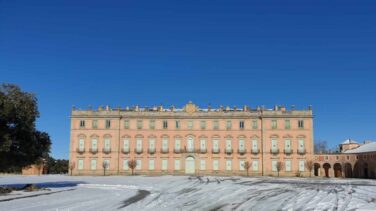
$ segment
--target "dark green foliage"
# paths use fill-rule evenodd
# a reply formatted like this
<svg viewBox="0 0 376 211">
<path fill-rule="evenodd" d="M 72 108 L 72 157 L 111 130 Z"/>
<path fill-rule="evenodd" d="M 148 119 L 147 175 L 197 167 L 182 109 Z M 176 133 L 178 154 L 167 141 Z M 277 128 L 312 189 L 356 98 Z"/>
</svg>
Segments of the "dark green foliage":
<svg viewBox="0 0 376 211">
<path fill-rule="evenodd" d="M 37 100 L 34 94 L 23 92 L 18 86 L 11 84 L 2 84 L 0 87 L 0 171 L 5 172 L 15 172 L 20 171 L 22 167 L 35 163 L 39 159 L 47 157 L 50 150 L 51 141 L 49 135 L 44 132 L 37 131 L 35 127 L 35 122 L 39 115 L 37 104 Z"/>
<path fill-rule="evenodd" d="M 50 156 L 47 160 L 47 173 L 50 174 L 64 174 L 68 173 L 69 163 L 69 161 L 68 160 L 60 159 L 55 159 L 51 157 Z"/>
</svg>

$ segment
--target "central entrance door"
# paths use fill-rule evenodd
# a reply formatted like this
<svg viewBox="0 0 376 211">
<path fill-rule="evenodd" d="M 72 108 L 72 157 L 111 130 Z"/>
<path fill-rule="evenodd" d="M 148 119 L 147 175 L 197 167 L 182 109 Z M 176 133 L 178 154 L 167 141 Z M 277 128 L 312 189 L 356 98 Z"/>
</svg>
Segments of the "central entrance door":
<svg viewBox="0 0 376 211">
<path fill-rule="evenodd" d="M 187 157 L 185 161 L 185 173 L 188 174 L 194 174 L 195 172 L 195 159 L 192 157 Z"/>
</svg>

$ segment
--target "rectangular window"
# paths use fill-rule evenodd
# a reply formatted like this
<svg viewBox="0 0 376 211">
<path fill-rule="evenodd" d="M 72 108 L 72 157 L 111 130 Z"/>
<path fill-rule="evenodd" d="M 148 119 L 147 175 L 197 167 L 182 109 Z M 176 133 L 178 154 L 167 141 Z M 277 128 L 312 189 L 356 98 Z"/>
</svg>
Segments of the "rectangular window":
<svg viewBox="0 0 376 211">
<path fill-rule="evenodd" d="M 214 151 L 218 151 L 219 149 L 219 140 L 217 139 L 213 139 L 213 149 Z"/>
<path fill-rule="evenodd" d="M 277 170 L 277 161 L 276 160 L 272 160 L 272 171 L 276 172 Z"/>
<path fill-rule="evenodd" d="M 244 129 L 244 121 L 242 119 L 239 123 L 239 127 L 240 129 Z"/>
<path fill-rule="evenodd" d="M 200 170 L 206 170 L 206 160 L 200 160 Z"/>
<path fill-rule="evenodd" d="M 155 120 L 150 120 L 149 125 L 149 129 L 155 129 Z"/>
<path fill-rule="evenodd" d="M 227 139 L 226 142 L 226 150 L 231 150 L 232 148 L 232 140 L 231 139 Z"/>
<path fill-rule="evenodd" d="M 123 170 L 129 170 L 128 160 L 126 159 L 124 160 L 123 161 Z"/>
<path fill-rule="evenodd" d="M 80 159 L 78 161 L 78 170 L 83 170 L 84 166 L 84 160 Z"/>
<path fill-rule="evenodd" d="M 80 128 L 84 128 L 85 126 L 85 120 L 80 120 Z"/>
<path fill-rule="evenodd" d="M 271 129 L 277 129 L 277 120 L 272 120 L 271 123 Z"/>
<path fill-rule="evenodd" d="M 96 151 L 98 146 L 98 142 L 96 138 L 93 138 L 91 142 L 91 146 L 92 150 Z"/>
<path fill-rule="evenodd" d="M 298 128 L 302 129 L 303 127 L 304 129 L 304 120 L 299 120 L 298 123 Z"/>
<path fill-rule="evenodd" d="M 255 139 L 253 139 L 252 142 L 252 150 L 255 152 L 259 151 L 258 150 L 258 141 Z"/>
<path fill-rule="evenodd" d="M 304 139 L 299 139 L 298 141 L 299 145 L 298 146 L 300 151 L 303 151 L 305 148 L 304 143 Z"/>
<path fill-rule="evenodd" d="M 110 161 L 106 159 L 106 160 L 103 161 L 103 166 L 106 170 L 110 169 Z"/>
<path fill-rule="evenodd" d="M 219 160 L 213 160 L 213 170 L 218 171 L 219 169 Z"/>
<path fill-rule="evenodd" d="M 136 138 L 136 150 L 137 152 L 141 152 L 142 150 L 142 139 L 140 138 Z"/>
<path fill-rule="evenodd" d="M 239 141 L 239 149 L 240 151 L 244 151 L 245 149 L 245 142 L 243 138 L 240 138 Z"/>
<path fill-rule="evenodd" d="M 175 150 L 180 150 L 181 148 L 181 143 L 180 139 L 175 139 Z"/>
<path fill-rule="evenodd" d="M 305 170 L 305 161 L 303 160 L 299 160 L 299 170 L 300 172 L 304 172 Z"/>
<path fill-rule="evenodd" d="M 91 170 L 96 170 L 97 166 L 97 160 L 96 159 L 92 159 L 91 162 Z"/>
<path fill-rule="evenodd" d="M 259 167 L 258 166 L 258 161 L 257 160 L 253 160 L 252 163 L 252 171 L 258 171 Z"/>
<path fill-rule="evenodd" d="M 167 137 L 163 137 L 162 140 L 162 150 L 166 151 L 167 149 L 168 151 L 168 138 Z"/>
<path fill-rule="evenodd" d="M 206 121 L 205 120 L 201 120 L 200 125 L 201 129 L 206 129 Z"/>
<path fill-rule="evenodd" d="M 79 149 L 80 151 L 84 151 L 85 147 L 85 143 L 83 138 L 80 138 L 79 141 Z"/>
<path fill-rule="evenodd" d="M 285 148 L 286 152 L 290 152 L 291 150 L 291 140 L 287 139 L 285 141 Z"/>
<path fill-rule="evenodd" d="M 187 125 L 188 129 L 193 129 L 193 120 L 188 120 Z"/>
<path fill-rule="evenodd" d="M 285 170 L 289 172 L 291 171 L 291 165 L 292 167 L 291 162 L 291 160 L 286 160 L 285 163 Z"/>
<path fill-rule="evenodd" d="M 142 129 L 142 122 L 143 124 L 142 120 L 137 120 L 137 129 Z"/>
<path fill-rule="evenodd" d="M 167 120 L 163 120 L 163 129 L 167 129 L 168 127 L 168 121 Z"/>
<path fill-rule="evenodd" d="M 291 127 L 290 120 L 285 120 L 285 129 L 290 129 Z"/>
<path fill-rule="evenodd" d="M 130 127 L 130 125 L 129 120 L 124 120 L 124 127 L 125 129 L 129 129 Z"/>
<path fill-rule="evenodd" d="M 201 150 L 205 150 L 206 148 L 206 140 L 202 138 L 201 140 L 200 138 L 200 148 Z"/>
<path fill-rule="evenodd" d="M 214 120 L 213 123 L 213 128 L 214 130 L 218 130 L 219 128 L 219 124 L 218 120 Z"/>
<path fill-rule="evenodd" d="M 278 149 L 277 140 L 275 139 L 273 139 L 271 140 L 272 144 L 272 150 L 277 150 Z"/>
<path fill-rule="evenodd" d="M 226 160 L 226 170 L 231 171 L 232 169 L 232 160 Z"/>
<path fill-rule="evenodd" d="M 228 130 L 232 128 L 232 124 L 231 120 L 227 120 L 226 123 L 226 129 Z"/>
<path fill-rule="evenodd" d="M 166 171 L 168 168 L 168 160 L 164 159 L 162 161 L 162 170 Z"/>
<path fill-rule="evenodd" d="M 149 162 L 149 170 L 154 170 L 155 168 L 155 160 L 154 159 L 150 159 Z"/>
<path fill-rule="evenodd" d="M 111 120 L 106 120 L 105 124 L 105 128 L 108 128 L 106 129 L 111 128 Z"/>
<path fill-rule="evenodd" d="M 181 121 L 177 120 L 175 122 L 175 127 L 176 129 L 180 129 L 180 122 Z"/>
<path fill-rule="evenodd" d="M 258 125 L 257 120 L 252 120 L 252 129 L 258 129 Z"/>
<path fill-rule="evenodd" d="M 140 159 L 137 159 L 136 162 L 136 170 L 141 170 L 142 168 L 142 163 Z"/>
<path fill-rule="evenodd" d="M 245 166 L 243 165 L 245 165 L 245 161 L 243 160 L 239 160 L 239 170 L 244 171 L 245 170 Z"/>
<path fill-rule="evenodd" d="M 123 148 L 125 152 L 129 152 L 130 147 L 130 143 L 129 138 L 125 138 L 123 142 Z"/>
<path fill-rule="evenodd" d="M 174 163 L 174 169 L 176 170 L 180 170 L 180 160 L 175 160 Z"/>
<path fill-rule="evenodd" d="M 150 138 L 149 141 L 149 150 L 151 151 L 155 151 L 155 139 L 154 138 Z"/>
<path fill-rule="evenodd" d="M 92 128 L 94 129 L 98 128 L 98 121 L 97 120 L 93 120 L 92 123 Z"/>
<path fill-rule="evenodd" d="M 110 139 L 109 138 L 105 138 L 104 143 L 104 148 L 105 150 L 109 150 L 111 148 Z"/>
</svg>

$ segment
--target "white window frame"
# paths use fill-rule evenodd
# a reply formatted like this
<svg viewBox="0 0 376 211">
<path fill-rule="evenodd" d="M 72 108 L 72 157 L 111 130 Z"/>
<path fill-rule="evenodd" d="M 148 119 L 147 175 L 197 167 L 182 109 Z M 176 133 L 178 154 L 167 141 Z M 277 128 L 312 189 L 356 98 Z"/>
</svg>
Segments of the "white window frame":
<svg viewBox="0 0 376 211">
<path fill-rule="evenodd" d="M 90 164 L 91 166 L 91 170 L 96 170 L 97 168 L 97 160 L 96 159 L 92 159 Z"/>
<path fill-rule="evenodd" d="M 84 160 L 83 159 L 79 159 L 78 162 L 78 170 L 83 170 L 84 168 Z"/>
</svg>

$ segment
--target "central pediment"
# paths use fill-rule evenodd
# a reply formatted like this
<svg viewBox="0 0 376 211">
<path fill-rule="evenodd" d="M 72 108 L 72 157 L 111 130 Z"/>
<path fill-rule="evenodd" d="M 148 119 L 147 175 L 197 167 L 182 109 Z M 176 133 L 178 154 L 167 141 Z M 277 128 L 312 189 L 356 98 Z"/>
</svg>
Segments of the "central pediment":
<svg viewBox="0 0 376 211">
<path fill-rule="evenodd" d="M 193 103 L 191 102 L 193 101 L 189 101 L 188 104 L 185 105 L 183 110 L 188 113 L 190 114 L 195 113 L 198 109 L 198 107 Z"/>
</svg>

